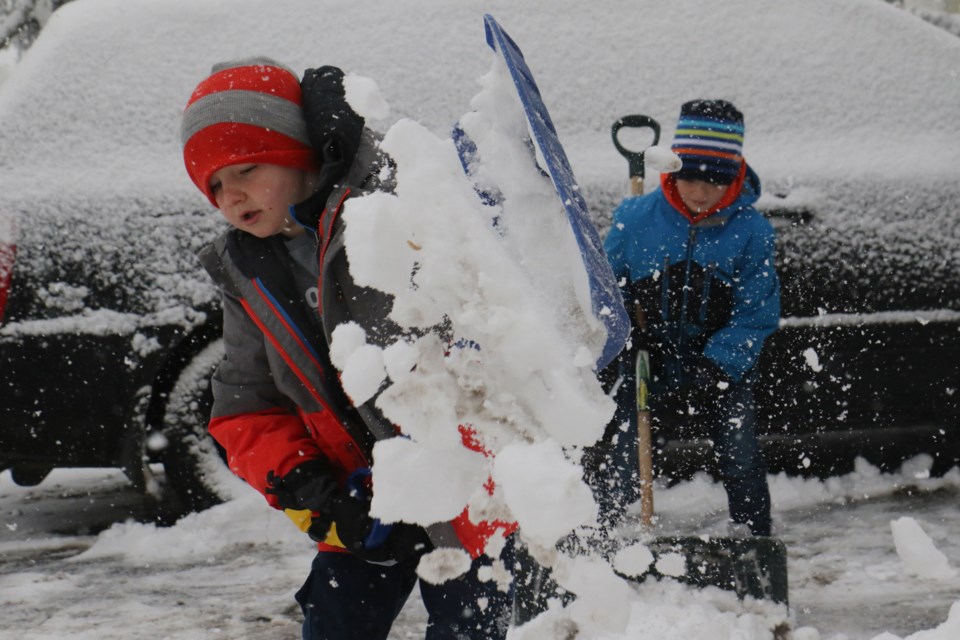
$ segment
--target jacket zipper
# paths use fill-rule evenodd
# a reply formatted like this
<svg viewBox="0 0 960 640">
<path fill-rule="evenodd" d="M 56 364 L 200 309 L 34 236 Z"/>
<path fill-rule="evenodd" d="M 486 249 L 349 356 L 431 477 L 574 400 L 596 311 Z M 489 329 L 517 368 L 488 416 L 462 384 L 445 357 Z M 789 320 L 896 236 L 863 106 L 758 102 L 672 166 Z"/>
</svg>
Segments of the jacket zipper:
<svg viewBox="0 0 960 640">
<path fill-rule="evenodd" d="M 688 234 L 687 247 L 685 261 L 685 270 L 681 301 L 680 315 L 677 327 L 677 339 L 678 353 L 683 353 L 683 328 L 686 321 L 689 298 L 692 258 L 696 242 L 697 228 L 696 226 L 691 225 Z"/>
<path fill-rule="evenodd" d="M 708 303 L 712 284 L 713 276 L 717 268 L 717 263 L 713 262 L 708 265 L 705 275 L 705 279 L 702 292 L 701 306 L 699 316 L 699 321 L 701 325 L 705 324 L 708 310 Z"/>
</svg>

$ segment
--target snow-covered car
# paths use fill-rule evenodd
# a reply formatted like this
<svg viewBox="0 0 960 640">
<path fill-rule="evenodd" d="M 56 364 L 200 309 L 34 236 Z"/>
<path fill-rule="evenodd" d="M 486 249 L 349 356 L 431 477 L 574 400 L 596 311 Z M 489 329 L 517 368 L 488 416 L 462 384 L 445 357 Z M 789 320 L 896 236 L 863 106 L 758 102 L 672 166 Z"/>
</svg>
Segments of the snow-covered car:
<svg viewBox="0 0 960 640">
<path fill-rule="evenodd" d="M 399 118 L 411 118 L 444 135 L 469 106 L 489 63 L 481 11 L 491 12 L 520 44 L 539 84 L 601 234 L 613 207 L 627 192 L 627 166 L 610 141 L 610 127 L 620 116 L 642 112 L 659 120 L 667 143 L 681 103 L 700 96 L 729 98 L 747 114 L 746 157 L 762 178 L 766 192 L 759 204 L 778 228 L 784 318 L 761 363 L 760 419 L 774 468 L 806 473 L 840 471 L 858 454 L 887 465 L 923 450 L 934 455 L 939 469 L 960 459 L 960 228 L 955 222 L 960 200 L 959 38 L 878 0 L 786 2 L 731 0 L 720 6 L 705 0 L 618 0 L 592 5 L 577 0 L 473 3 L 411 2 L 339 3 L 297 0 L 273 6 L 258 0 L 74 0 L 58 10 L 0 89 L 0 467 L 10 469 L 16 483 L 33 484 L 57 466 L 119 466 L 146 489 L 163 477 L 185 508 L 199 508 L 221 496 L 216 449 L 205 435 L 208 375 L 220 356 L 218 295 L 193 254 L 225 224 L 196 191 L 184 172 L 178 142 L 179 115 L 189 93 L 215 61 L 265 53 L 298 70 L 329 63 L 376 81 L 391 107 L 388 118 L 368 124 L 383 131 Z M 667 442 L 665 460 L 678 467 L 699 465 L 702 441 Z"/>
</svg>

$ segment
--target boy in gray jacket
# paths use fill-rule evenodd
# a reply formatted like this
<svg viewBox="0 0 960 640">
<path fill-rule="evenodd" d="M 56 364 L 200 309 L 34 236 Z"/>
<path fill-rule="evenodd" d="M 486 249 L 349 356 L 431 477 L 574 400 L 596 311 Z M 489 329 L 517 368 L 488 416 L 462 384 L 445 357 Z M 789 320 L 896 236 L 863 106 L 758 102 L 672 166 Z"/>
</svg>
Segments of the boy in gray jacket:
<svg viewBox="0 0 960 640">
<path fill-rule="evenodd" d="M 213 378 L 214 406 L 209 431 L 226 451 L 229 468 L 264 495 L 270 506 L 285 510 L 319 545 L 310 576 L 296 597 L 305 615 L 303 638 L 384 639 L 417 580 L 415 569 L 422 555 L 437 546 L 459 546 L 475 558 L 469 573 L 440 585 L 420 584 L 429 617 L 427 638 L 504 638 L 511 611 L 510 594 L 500 592 L 494 582 L 479 580 L 478 571 L 491 562 L 482 553 L 487 540 L 506 531 L 464 518 L 428 528 L 402 523 L 384 525 L 369 515 L 373 443 L 398 433 L 370 402 L 354 407 L 342 389 L 328 353 L 328 342 L 335 326 L 352 319 L 364 328 L 370 341 L 385 347 L 402 334 L 386 317 L 392 302 L 385 294 L 356 286 L 349 272 L 339 215 L 346 198 L 393 186 L 382 182 L 389 160 L 378 150 L 375 137 L 345 101 L 341 70 L 329 66 L 306 72 L 301 82 L 294 73 L 270 59 L 256 58 L 220 64 L 197 86 L 183 114 L 182 137 L 185 165 L 193 182 L 234 228 L 200 252 L 202 262 L 223 292 L 225 358 Z"/>
</svg>

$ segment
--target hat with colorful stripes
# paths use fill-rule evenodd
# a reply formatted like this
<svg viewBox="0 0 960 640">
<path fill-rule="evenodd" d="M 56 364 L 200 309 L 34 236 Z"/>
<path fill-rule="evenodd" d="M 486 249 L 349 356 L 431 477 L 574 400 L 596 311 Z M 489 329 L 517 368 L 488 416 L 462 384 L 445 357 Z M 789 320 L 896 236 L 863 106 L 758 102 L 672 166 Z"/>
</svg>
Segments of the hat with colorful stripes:
<svg viewBox="0 0 960 640">
<path fill-rule="evenodd" d="M 315 168 L 303 113 L 299 78 L 291 70 L 268 58 L 256 57 L 216 64 L 210 75 L 197 86 L 189 99 L 181 120 L 181 138 L 185 165 L 190 178 L 216 207 L 216 202 L 210 187 L 211 176 L 223 167 L 235 164 L 264 163 L 309 170 Z"/>
<path fill-rule="evenodd" d="M 678 179 L 707 181 L 717 184 L 731 184 L 736 178 L 743 160 L 742 151 L 744 131 L 743 114 L 729 102 L 722 100 L 695 100 L 683 104 L 671 149 L 682 159 L 682 168 L 674 174 Z"/>
</svg>

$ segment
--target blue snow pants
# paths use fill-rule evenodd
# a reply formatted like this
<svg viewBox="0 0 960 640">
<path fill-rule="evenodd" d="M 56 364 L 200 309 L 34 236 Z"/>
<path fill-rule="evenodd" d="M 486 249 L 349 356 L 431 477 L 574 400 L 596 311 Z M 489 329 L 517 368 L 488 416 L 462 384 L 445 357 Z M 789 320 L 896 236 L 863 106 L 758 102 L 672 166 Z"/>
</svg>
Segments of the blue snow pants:
<svg viewBox="0 0 960 640">
<path fill-rule="evenodd" d="M 311 573 L 295 597 L 304 614 L 303 640 L 385 640 L 417 581 L 416 570 L 418 559 L 387 566 L 368 563 L 348 553 L 319 552 L 313 561 Z M 489 558 L 482 556 L 472 562 L 470 571 L 458 578 L 435 586 L 420 580 L 421 596 L 428 614 L 426 640 L 501 640 L 505 638 L 513 610 L 513 591 L 505 592 L 499 590 L 496 582 L 480 579 L 478 572 L 492 563 Z M 510 538 L 500 558 L 509 570 L 513 565 L 513 538 Z"/>
<path fill-rule="evenodd" d="M 747 524 L 754 535 L 771 535 L 770 495 L 767 480 L 767 468 L 756 431 L 756 418 L 752 374 L 743 381 L 732 385 L 721 395 L 706 393 L 696 389 L 662 391 L 651 398 L 655 460 L 658 447 L 655 443 L 667 439 L 688 439 L 709 438 L 713 443 L 714 467 L 726 491 L 731 522 Z M 625 513 L 628 506 L 639 500 L 639 484 L 637 438 L 637 416 L 635 402 L 635 382 L 632 375 L 626 375 L 614 396 L 617 403 L 617 411 L 609 427 L 605 442 L 598 448 L 603 454 L 600 469 L 588 471 L 588 479 L 593 487 L 600 507 L 601 521 L 608 526 L 615 525 Z"/>
<path fill-rule="evenodd" d="M 746 524 L 753 535 L 769 536 L 771 532 L 771 507 L 767 476 L 767 468 L 756 430 L 756 416 L 752 374 L 748 375 L 744 380 L 730 385 L 724 393 L 718 395 L 714 390 L 682 389 L 655 396 L 651 402 L 653 428 L 655 433 L 661 431 L 675 433 L 683 438 L 705 433 L 712 440 L 715 466 L 727 494 L 730 519 L 733 523 Z"/>
</svg>

